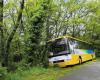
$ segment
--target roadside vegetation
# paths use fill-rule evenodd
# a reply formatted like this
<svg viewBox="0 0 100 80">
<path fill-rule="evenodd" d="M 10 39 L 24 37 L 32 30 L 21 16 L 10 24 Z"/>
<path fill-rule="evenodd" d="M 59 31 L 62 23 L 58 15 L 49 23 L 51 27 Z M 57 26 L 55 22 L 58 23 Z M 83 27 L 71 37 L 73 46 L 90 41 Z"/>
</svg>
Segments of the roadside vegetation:
<svg viewBox="0 0 100 80">
<path fill-rule="evenodd" d="M 77 38 L 81 39 L 88 42 L 92 43 L 95 49 L 96 53 L 97 56 L 100 57 L 99 53 L 100 51 L 100 0 L 0 0 L 0 80 L 8 79 L 9 80 L 22 80 L 23 78 L 27 80 L 30 78 L 30 80 L 35 79 L 39 80 L 39 78 L 43 79 L 44 80 L 49 80 L 49 78 L 53 80 L 57 77 L 64 74 L 65 72 L 70 71 L 75 68 L 68 68 L 64 69 L 60 68 L 49 68 L 48 63 L 48 50 L 46 44 L 47 41 L 51 39 L 56 38 L 60 36 L 68 35 Z M 33 77 L 29 76 L 33 75 Z"/>
<path fill-rule="evenodd" d="M 36 67 L 30 68 L 26 70 L 18 69 L 20 70 L 18 70 L 14 73 L 9 73 L 6 78 L 6 80 L 56 80 L 61 77 L 62 77 L 66 74 L 70 74 L 72 71 L 77 70 L 89 64 L 92 64 L 94 62 L 85 62 L 87 63 L 83 63 L 82 65 L 77 65 L 70 67 L 64 68 L 54 67 L 50 67 L 46 69 L 47 68 L 40 67 Z"/>
</svg>

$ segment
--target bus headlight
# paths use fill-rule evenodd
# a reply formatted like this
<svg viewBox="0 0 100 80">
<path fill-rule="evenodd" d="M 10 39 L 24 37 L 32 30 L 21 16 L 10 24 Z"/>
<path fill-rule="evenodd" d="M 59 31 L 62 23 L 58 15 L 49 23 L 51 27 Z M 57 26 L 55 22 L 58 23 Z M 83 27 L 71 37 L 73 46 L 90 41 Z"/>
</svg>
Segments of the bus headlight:
<svg viewBox="0 0 100 80">
<path fill-rule="evenodd" d="M 50 56 L 53 56 L 53 52 L 50 52 Z"/>
<path fill-rule="evenodd" d="M 72 58 L 72 56 L 71 55 L 67 55 L 66 58 L 66 60 L 71 60 Z"/>
</svg>

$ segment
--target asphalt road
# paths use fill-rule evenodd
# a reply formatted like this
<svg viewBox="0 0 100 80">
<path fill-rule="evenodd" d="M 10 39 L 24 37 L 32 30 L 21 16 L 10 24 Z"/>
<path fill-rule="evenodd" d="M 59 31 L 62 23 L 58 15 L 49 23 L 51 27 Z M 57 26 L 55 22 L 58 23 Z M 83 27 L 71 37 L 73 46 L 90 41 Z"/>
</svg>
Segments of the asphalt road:
<svg viewBox="0 0 100 80">
<path fill-rule="evenodd" d="M 99 61 L 97 62 L 93 62 L 93 64 L 90 64 L 85 66 L 78 70 L 74 71 L 71 73 L 67 74 L 63 77 L 62 77 L 59 79 L 57 80 L 100 80 L 100 62 Z"/>
</svg>

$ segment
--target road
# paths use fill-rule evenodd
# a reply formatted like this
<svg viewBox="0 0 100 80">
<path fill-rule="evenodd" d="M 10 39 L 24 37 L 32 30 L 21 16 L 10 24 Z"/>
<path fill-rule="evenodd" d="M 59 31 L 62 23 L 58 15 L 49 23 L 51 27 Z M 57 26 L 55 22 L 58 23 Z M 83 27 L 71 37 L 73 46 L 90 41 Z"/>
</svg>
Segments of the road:
<svg viewBox="0 0 100 80">
<path fill-rule="evenodd" d="M 100 63 L 98 60 L 97 62 L 93 62 L 93 64 L 90 64 L 85 66 L 78 70 L 74 71 L 71 73 L 67 74 L 63 77 L 62 77 L 59 79 L 57 80 L 100 80 Z"/>
</svg>

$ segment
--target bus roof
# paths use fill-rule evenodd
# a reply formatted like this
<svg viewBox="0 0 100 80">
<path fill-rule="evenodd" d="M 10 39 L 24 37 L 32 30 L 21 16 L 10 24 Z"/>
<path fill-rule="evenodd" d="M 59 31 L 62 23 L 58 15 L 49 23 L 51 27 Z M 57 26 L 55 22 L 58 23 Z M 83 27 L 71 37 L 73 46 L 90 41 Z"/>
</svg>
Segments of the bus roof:
<svg viewBox="0 0 100 80">
<path fill-rule="evenodd" d="M 86 41 L 84 41 L 80 39 L 70 36 L 66 35 L 67 36 L 61 36 L 57 38 L 52 39 L 46 42 L 49 42 L 53 41 L 57 39 L 64 38 L 68 38 L 76 40 L 82 42 L 89 44 L 93 44 Z"/>
</svg>

